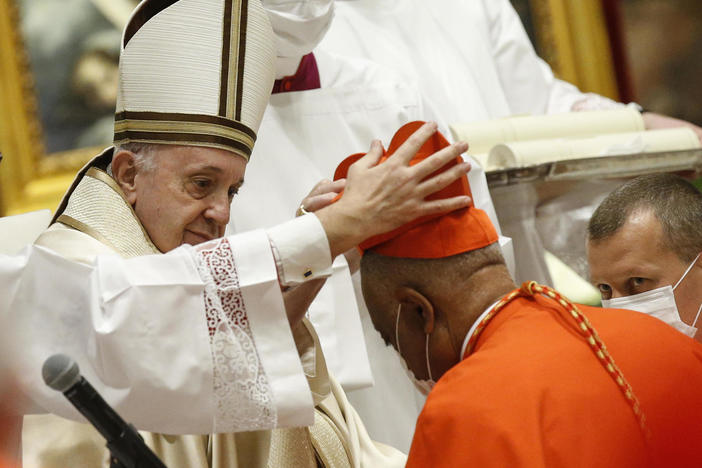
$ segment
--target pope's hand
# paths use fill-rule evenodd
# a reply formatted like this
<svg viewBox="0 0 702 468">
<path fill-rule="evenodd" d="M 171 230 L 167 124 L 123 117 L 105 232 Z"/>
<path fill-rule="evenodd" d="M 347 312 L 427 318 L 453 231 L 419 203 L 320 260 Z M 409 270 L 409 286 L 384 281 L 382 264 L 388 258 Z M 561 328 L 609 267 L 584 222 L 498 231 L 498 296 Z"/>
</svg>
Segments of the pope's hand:
<svg viewBox="0 0 702 468">
<path fill-rule="evenodd" d="M 426 197 L 442 189 L 470 171 L 470 163 L 461 163 L 442 173 L 429 178 L 427 177 L 467 150 L 467 143 L 457 143 L 441 150 L 413 166 L 408 165 L 421 146 L 438 130 L 435 123 L 426 123 L 406 140 L 394 154 L 381 164 L 377 164 L 383 153 L 380 141 L 374 141 L 368 153 L 349 168 L 343 197 L 339 201 L 315 212 L 327 234 L 331 252 L 334 257 L 357 245 L 369 237 L 390 231 L 416 218 L 427 215 L 444 213 L 469 206 L 471 199 L 465 195 L 441 200 L 425 200 Z"/>
<path fill-rule="evenodd" d="M 341 179 L 333 182 L 325 179 L 317 183 L 307 196 L 302 201 L 296 213 L 296 217 L 306 213 L 307 212 L 313 212 L 318 210 L 327 206 L 337 197 L 340 192 L 344 190 L 346 179 Z"/>
</svg>

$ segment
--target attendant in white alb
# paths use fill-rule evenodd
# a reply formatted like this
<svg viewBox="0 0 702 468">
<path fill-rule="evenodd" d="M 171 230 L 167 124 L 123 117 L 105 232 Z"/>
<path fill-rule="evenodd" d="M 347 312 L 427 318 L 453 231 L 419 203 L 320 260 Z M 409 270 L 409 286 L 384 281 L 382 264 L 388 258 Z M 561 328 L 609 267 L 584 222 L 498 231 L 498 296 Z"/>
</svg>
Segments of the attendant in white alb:
<svg viewBox="0 0 702 468">
<path fill-rule="evenodd" d="M 321 49 L 353 57 L 367 58 L 390 67 L 417 84 L 420 90 L 435 107 L 441 119 L 447 123 L 479 121 L 519 114 L 546 114 L 617 107 L 622 105 L 600 95 L 581 92 L 573 85 L 556 78 L 548 65 L 537 56 L 518 15 L 508 0 L 440 0 L 433 2 L 418 0 L 389 0 L 381 2 L 370 0 L 336 0 L 335 21 L 320 45 Z M 687 125 L 702 136 L 700 128 L 686 122 L 651 113 L 644 113 L 647 129 Z"/>
<path fill-rule="evenodd" d="M 536 114 L 566 112 L 576 107 L 598 107 L 615 104 L 599 96 L 580 93 L 574 86 L 555 78 L 547 64 L 536 55 L 518 15 L 508 0 L 479 0 L 468 2 L 457 0 L 441 0 L 429 3 L 418 0 L 392 0 L 381 2 L 369 0 L 336 0 L 336 19 L 319 48 L 356 57 L 364 57 L 389 66 L 417 84 L 422 93 L 434 104 L 443 120 L 449 123 L 475 121 L 527 113 Z"/>
</svg>

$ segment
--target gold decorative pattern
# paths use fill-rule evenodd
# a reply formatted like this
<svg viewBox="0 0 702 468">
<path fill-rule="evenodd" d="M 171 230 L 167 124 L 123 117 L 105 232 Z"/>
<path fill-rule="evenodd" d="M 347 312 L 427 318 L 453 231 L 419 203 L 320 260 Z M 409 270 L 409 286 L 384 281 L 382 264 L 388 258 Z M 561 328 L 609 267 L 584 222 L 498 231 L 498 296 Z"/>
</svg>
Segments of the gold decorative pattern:
<svg viewBox="0 0 702 468">
<path fill-rule="evenodd" d="M 118 251 L 125 257 L 131 257 L 159 253 L 158 249 L 154 246 L 148 234 L 126 199 L 124 194 L 115 181 L 108 174 L 92 166 L 80 181 L 71 195 L 63 213 L 58 217 L 57 221 L 87 234 Z M 120 226 L 120 230 L 114 230 L 114 226 Z"/>
<path fill-rule="evenodd" d="M 102 146 L 92 146 L 84 148 L 52 153 L 50 157 L 39 158 L 37 166 L 37 173 L 40 177 L 60 173 L 74 173 L 84 165 L 92 158 L 106 149 Z"/>
</svg>

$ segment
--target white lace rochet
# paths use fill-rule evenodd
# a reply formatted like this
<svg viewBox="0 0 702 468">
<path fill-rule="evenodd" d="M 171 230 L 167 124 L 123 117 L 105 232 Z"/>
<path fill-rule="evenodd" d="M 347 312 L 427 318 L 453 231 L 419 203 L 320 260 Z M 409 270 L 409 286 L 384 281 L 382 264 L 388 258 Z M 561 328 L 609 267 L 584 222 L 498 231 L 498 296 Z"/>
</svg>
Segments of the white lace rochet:
<svg viewBox="0 0 702 468">
<path fill-rule="evenodd" d="M 214 432 L 248 431 L 275 428 L 277 420 L 275 404 L 271 387 L 260 360 L 249 324 L 245 306 L 241 292 L 233 251 L 228 240 L 224 237 L 213 247 L 200 250 L 196 248 L 198 269 L 205 285 L 204 296 L 206 314 L 213 360 L 214 378 L 213 384 L 216 401 L 216 412 L 214 424 Z"/>
</svg>

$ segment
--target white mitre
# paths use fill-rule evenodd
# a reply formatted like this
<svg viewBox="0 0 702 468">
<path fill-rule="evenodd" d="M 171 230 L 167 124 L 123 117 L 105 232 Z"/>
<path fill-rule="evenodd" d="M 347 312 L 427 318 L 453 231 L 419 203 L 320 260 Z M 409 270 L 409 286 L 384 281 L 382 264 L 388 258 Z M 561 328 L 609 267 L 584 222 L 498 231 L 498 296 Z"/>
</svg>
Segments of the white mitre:
<svg viewBox="0 0 702 468">
<path fill-rule="evenodd" d="M 149 143 L 200 146 L 229 150 L 249 159 L 259 126 L 273 86 L 275 71 L 275 41 L 269 19 L 259 0 L 144 0 L 137 6 L 123 33 L 119 69 L 119 84 L 116 109 L 114 144 L 118 146 L 128 143 Z"/>
</svg>

